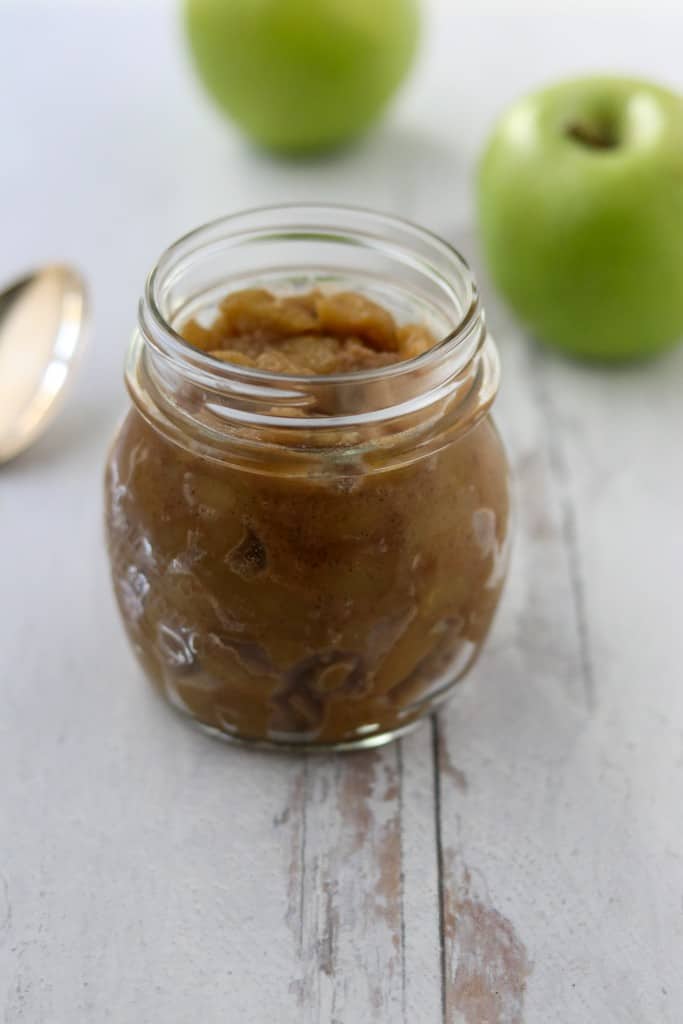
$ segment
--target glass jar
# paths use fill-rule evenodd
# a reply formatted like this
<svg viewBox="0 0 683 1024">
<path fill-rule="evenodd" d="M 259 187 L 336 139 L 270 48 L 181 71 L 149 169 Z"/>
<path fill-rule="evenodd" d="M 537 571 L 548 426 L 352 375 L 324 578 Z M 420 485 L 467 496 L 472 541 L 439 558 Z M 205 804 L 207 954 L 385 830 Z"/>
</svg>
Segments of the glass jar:
<svg viewBox="0 0 683 1024">
<path fill-rule="evenodd" d="M 112 445 L 106 472 L 106 526 L 113 581 L 122 619 L 135 652 L 152 683 L 174 706 L 213 734 L 254 743 L 301 748 L 349 748 L 381 744 L 405 731 L 441 703 L 473 664 L 489 629 L 506 571 L 509 524 L 508 468 L 504 451 L 489 414 L 500 372 L 471 273 L 458 253 L 437 237 L 403 220 L 345 207 L 290 205 L 229 216 L 190 233 L 165 252 L 147 281 L 125 374 L 133 404 Z M 334 376 L 287 376 L 218 361 L 186 344 L 176 331 L 187 318 L 210 318 L 227 291 L 250 286 L 289 292 L 317 287 L 358 291 L 388 308 L 399 321 L 421 321 L 442 341 L 421 356 L 391 365 Z"/>
</svg>

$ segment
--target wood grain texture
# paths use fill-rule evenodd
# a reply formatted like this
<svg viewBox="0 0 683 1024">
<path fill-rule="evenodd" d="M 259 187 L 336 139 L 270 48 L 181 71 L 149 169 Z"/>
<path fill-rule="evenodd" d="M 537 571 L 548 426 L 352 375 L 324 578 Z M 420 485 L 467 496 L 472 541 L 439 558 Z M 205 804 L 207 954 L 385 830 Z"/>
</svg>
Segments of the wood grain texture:
<svg viewBox="0 0 683 1024">
<path fill-rule="evenodd" d="M 679 20 L 611 18 L 467 17 L 456 4 L 435 3 L 414 85 L 374 137 L 337 158 L 298 165 L 277 163 L 245 148 L 205 103 L 185 66 L 172 8 L 159 3 L 50 4 L 6 3 L 1 111 L 4 128 L 1 275 L 8 276 L 47 257 L 72 259 L 86 270 L 94 294 L 93 344 L 80 384 L 48 438 L 0 473 L 0 522 L 4 537 L 0 597 L 0 1019 L 6 1024 L 224 1024 L 550 1024 L 677 1024 L 683 1018 L 683 712 L 682 349 L 648 366 L 609 372 L 572 365 L 534 347 L 500 307 L 478 266 L 490 325 L 500 345 L 505 379 L 496 414 L 512 458 L 518 526 L 509 582 L 489 644 L 475 670 L 440 717 L 392 747 L 352 756 L 293 758 L 258 756 L 208 741 L 159 703 L 141 682 L 115 617 L 100 529 L 100 476 L 107 442 L 124 407 L 121 362 L 144 275 L 162 247 L 189 227 L 230 210 L 266 202 L 314 198 L 360 203 L 415 217 L 476 257 L 470 212 L 472 163 L 492 117 L 510 96 L 579 66 L 627 66 L 680 83 Z"/>
<path fill-rule="evenodd" d="M 300 869 L 299 925 L 302 939 L 301 978 L 294 982 L 301 1019 L 338 1021 L 375 1015 L 383 1010 L 400 1020 L 404 1003 L 402 921 L 400 786 L 399 745 L 386 752 L 367 752 L 337 761 L 309 760 L 305 773 L 305 844 Z M 367 950 L 374 949 L 374 957 L 367 958 Z"/>
</svg>

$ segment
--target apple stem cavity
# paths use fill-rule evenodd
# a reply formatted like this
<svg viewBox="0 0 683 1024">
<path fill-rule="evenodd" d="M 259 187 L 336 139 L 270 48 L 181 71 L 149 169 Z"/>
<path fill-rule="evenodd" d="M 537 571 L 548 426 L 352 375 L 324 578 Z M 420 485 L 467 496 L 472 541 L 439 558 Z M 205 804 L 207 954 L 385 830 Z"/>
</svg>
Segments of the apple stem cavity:
<svg viewBox="0 0 683 1024">
<path fill-rule="evenodd" d="M 572 121 L 566 128 L 566 136 L 585 147 L 600 150 L 604 150 L 616 148 L 619 142 L 616 131 L 615 125 L 606 121 L 596 122 L 584 121 Z"/>
</svg>

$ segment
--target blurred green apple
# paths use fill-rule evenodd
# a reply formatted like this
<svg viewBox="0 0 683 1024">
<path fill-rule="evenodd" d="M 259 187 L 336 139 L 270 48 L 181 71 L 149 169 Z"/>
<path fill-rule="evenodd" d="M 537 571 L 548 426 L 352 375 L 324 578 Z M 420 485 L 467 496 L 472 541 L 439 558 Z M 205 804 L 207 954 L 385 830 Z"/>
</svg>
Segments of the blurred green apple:
<svg viewBox="0 0 683 1024">
<path fill-rule="evenodd" d="M 266 147 L 295 153 L 324 149 L 344 142 L 362 133 L 379 115 L 408 70 L 415 52 L 418 30 L 418 0 L 185 0 L 185 20 L 194 61 L 205 87 L 251 139 Z"/>
<path fill-rule="evenodd" d="M 518 102 L 501 118 L 484 153 L 478 173 L 478 210 L 481 239 L 492 278 L 517 314 L 540 339 L 576 355 L 604 360 L 632 358 L 660 351 L 683 336 L 683 98 L 653 84 L 624 78 L 589 77 L 556 85 Z"/>
</svg>

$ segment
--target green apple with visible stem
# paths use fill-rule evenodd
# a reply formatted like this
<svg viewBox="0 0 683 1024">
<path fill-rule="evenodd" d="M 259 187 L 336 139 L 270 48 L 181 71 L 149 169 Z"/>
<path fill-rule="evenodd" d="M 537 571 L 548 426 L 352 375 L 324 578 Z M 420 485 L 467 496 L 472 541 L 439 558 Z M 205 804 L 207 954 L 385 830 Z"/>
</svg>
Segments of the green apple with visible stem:
<svg viewBox="0 0 683 1024">
<path fill-rule="evenodd" d="M 478 170 L 478 218 L 484 253 L 492 278 L 515 312 L 539 339 L 580 357 L 619 361 L 655 353 L 683 338 L 683 98 L 662 87 L 629 78 L 597 76 L 567 81 L 519 101 L 502 116 L 486 148 Z"/>
<path fill-rule="evenodd" d="M 380 114 L 409 69 L 416 47 L 418 31 L 418 0 L 185 0 L 185 22 L 195 66 L 207 90 L 252 140 L 268 148 L 293 153 L 309 152 L 336 146 L 361 134 Z"/>
</svg>

